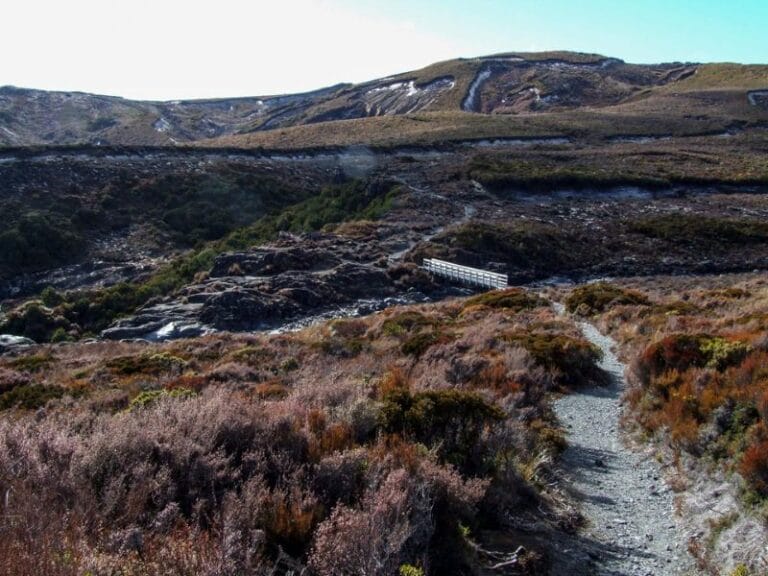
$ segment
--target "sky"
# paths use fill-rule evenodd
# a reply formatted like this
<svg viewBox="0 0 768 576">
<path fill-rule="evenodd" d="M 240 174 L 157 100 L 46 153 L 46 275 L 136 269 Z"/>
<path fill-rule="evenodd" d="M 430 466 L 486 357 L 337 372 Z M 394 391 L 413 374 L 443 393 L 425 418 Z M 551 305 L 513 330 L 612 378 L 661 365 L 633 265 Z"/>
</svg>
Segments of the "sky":
<svg viewBox="0 0 768 576">
<path fill-rule="evenodd" d="M 768 0 L 269 0 L 1 0 L 0 11 L 0 84 L 51 90 L 81 91 L 139 99 L 158 100 L 265 95 L 306 91 L 343 82 L 359 82 L 416 69 L 440 60 L 512 51 L 570 50 L 599 53 L 636 63 L 729 61 L 747 63 L 768 63 Z"/>
</svg>

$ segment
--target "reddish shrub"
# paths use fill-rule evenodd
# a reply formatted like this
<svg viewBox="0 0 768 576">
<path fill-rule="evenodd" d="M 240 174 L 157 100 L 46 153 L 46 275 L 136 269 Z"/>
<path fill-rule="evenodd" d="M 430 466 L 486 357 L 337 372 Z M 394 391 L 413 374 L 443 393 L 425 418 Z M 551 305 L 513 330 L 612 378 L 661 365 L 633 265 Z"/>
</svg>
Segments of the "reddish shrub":
<svg viewBox="0 0 768 576">
<path fill-rule="evenodd" d="M 408 390 L 409 388 L 408 378 L 404 371 L 399 366 L 393 366 L 383 376 L 378 386 L 378 393 L 381 398 L 385 397 L 394 391 Z"/>
<path fill-rule="evenodd" d="M 171 380 L 164 385 L 165 390 L 173 390 L 178 389 L 191 390 L 199 394 L 208 385 L 208 381 L 206 377 L 197 375 L 184 375 Z"/>
<path fill-rule="evenodd" d="M 740 471 L 750 486 L 762 496 L 768 496 L 768 439 L 764 439 L 750 446 L 744 454 L 740 466 Z"/>
<path fill-rule="evenodd" d="M 660 341 L 649 345 L 640 357 L 638 366 L 640 375 L 646 384 L 654 377 L 671 370 L 684 371 L 692 367 L 703 367 L 709 358 L 701 349 L 703 343 L 707 337 L 703 335 L 681 334 L 667 336 Z"/>
</svg>

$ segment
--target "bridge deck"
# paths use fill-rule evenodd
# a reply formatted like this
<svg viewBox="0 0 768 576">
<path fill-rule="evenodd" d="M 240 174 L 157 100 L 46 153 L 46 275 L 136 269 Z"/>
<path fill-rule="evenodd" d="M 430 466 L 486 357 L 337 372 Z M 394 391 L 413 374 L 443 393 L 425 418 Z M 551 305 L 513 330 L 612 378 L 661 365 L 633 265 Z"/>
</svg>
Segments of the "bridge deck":
<svg viewBox="0 0 768 576">
<path fill-rule="evenodd" d="M 439 276 L 460 282 L 472 285 L 490 288 L 506 288 L 508 285 L 508 276 L 505 274 L 501 274 L 480 269 L 464 266 L 441 260 L 435 259 L 424 259 L 423 264 L 423 268 L 432 273 Z"/>
</svg>

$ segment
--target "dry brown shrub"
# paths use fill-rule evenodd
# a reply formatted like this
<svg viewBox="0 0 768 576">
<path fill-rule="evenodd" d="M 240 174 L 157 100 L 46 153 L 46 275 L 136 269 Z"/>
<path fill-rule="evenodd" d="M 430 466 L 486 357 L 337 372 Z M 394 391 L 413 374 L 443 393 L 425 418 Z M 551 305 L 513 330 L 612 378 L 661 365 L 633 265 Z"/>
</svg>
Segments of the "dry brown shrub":
<svg viewBox="0 0 768 576">
<path fill-rule="evenodd" d="M 398 366 L 391 366 L 385 373 L 378 385 L 377 391 L 379 399 L 385 397 L 393 392 L 403 390 L 409 390 L 410 388 L 408 376 L 402 368 Z"/>
</svg>

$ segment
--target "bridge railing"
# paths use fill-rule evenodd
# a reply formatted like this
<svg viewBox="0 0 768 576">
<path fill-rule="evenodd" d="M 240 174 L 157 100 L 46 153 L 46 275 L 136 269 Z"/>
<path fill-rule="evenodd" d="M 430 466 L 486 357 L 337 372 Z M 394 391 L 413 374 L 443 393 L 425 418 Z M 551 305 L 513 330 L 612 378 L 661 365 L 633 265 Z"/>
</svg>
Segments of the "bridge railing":
<svg viewBox="0 0 768 576">
<path fill-rule="evenodd" d="M 506 288 L 508 285 L 508 276 L 505 274 L 501 274 L 480 269 L 460 265 L 437 259 L 424 259 L 422 267 L 435 275 L 467 284 L 489 288 Z"/>
</svg>

